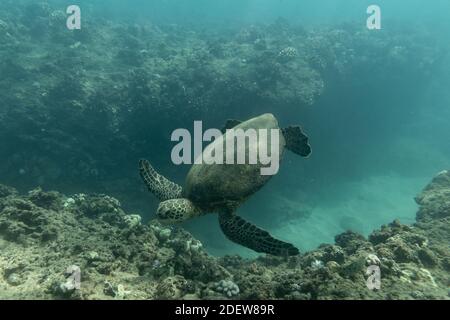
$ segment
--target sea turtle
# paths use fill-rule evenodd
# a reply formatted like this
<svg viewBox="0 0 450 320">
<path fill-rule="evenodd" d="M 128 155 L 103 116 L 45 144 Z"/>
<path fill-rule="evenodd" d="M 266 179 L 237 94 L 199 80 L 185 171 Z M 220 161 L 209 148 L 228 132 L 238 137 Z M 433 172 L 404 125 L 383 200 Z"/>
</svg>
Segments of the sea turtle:
<svg viewBox="0 0 450 320">
<path fill-rule="evenodd" d="M 255 164 L 220 164 L 208 162 L 204 160 L 211 156 L 211 148 L 222 144 L 225 156 L 228 138 L 231 134 L 229 129 L 254 129 L 258 134 L 258 141 L 248 139 L 245 149 L 248 157 L 249 150 L 260 150 L 262 143 L 270 144 L 272 139 L 259 139 L 260 133 L 259 129 L 276 130 L 278 134 L 279 152 L 279 161 L 285 148 L 301 156 L 306 157 L 312 152 L 308 142 L 308 137 L 304 134 L 299 126 L 293 126 L 280 130 L 277 119 L 271 114 L 264 114 L 243 122 L 235 120 L 228 120 L 223 130 L 223 134 L 207 146 L 203 151 L 204 162 L 192 165 L 183 188 L 159 174 L 147 160 L 139 160 L 140 174 L 148 188 L 161 202 L 157 210 L 157 218 L 164 223 L 175 223 L 208 213 L 218 213 L 220 226 L 227 238 L 234 242 L 258 252 L 281 256 L 295 255 L 299 253 L 298 249 L 291 244 L 274 238 L 267 232 L 253 225 L 237 215 L 236 210 L 241 203 L 258 190 L 270 179 L 272 175 L 262 175 L 260 170 L 263 166 L 259 158 Z M 269 145 L 266 150 L 271 150 Z"/>
</svg>

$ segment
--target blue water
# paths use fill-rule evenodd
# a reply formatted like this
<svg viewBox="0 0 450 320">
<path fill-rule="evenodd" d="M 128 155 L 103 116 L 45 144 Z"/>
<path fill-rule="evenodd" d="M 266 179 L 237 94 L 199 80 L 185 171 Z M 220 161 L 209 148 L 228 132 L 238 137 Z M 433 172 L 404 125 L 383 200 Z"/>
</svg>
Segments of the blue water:
<svg viewBox="0 0 450 320">
<path fill-rule="evenodd" d="M 417 207 L 413 199 L 434 175 L 450 166 L 450 59 L 449 54 L 450 2 L 445 0 L 422 1 L 392 0 L 235 0 L 83 1 L 76 1 L 82 10 L 83 28 L 79 34 L 67 40 L 60 29 L 39 29 L 44 18 L 33 20 L 33 10 L 23 18 L 21 8 L 34 1 L 2 1 L 0 19 L 9 24 L 9 31 L 18 40 L 0 44 L 2 81 L 0 88 L 0 123 L 3 127 L 0 154 L 5 161 L 0 166 L 0 183 L 10 184 L 24 191 L 39 185 L 66 193 L 81 192 L 108 193 L 118 198 L 129 211 L 140 213 L 146 220 L 153 219 L 158 203 L 144 188 L 138 178 L 136 164 L 139 157 L 147 157 L 166 175 L 181 184 L 189 166 L 174 166 L 170 161 L 170 132 L 180 126 L 191 128 L 194 120 L 201 120 L 209 127 L 218 127 L 228 118 L 246 119 L 265 112 L 275 113 L 281 125 L 300 124 L 310 137 L 313 153 L 307 160 L 288 153 L 278 175 L 239 209 L 238 213 L 282 239 L 292 242 L 302 250 L 312 249 L 324 242 L 332 243 L 336 234 L 349 229 L 368 235 L 373 230 L 396 219 L 413 224 Z M 220 68 L 226 59 L 248 60 L 247 44 L 238 43 L 241 32 L 281 22 L 312 37 L 326 30 L 360 30 L 361 35 L 366 33 L 367 6 L 379 4 L 382 14 L 382 29 L 360 37 L 353 31 L 349 52 L 368 55 L 367 61 L 343 64 L 344 57 L 340 57 L 345 76 L 337 74 L 335 69 L 317 72 L 325 85 L 310 104 L 287 102 L 277 96 L 271 100 L 230 97 L 228 91 L 209 88 L 213 77 L 227 77 L 220 72 L 246 72 L 244 67 Z M 219 255 L 230 254 L 254 255 L 254 253 L 225 239 L 219 228 L 216 215 L 208 215 L 183 225 L 202 241 L 209 252 Z M 198 54 L 206 44 L 224 42 L 239 49 L 226 51 L 225 57 L 181 63 L 186 56 Z M 72 1 L 47 1 L 53 10 L 64 10 Z M 166 74 L 160 75 L 161 70 L 177 79 L 153 89 Z M 148 54 L 137 66 L 127 60 L 131 55 Z M 281 43 L 300 48 L 312 42 L 299 43 L 293 37 Z M 203 108 L 191 108 L 189 103 L 197 99 L 208 99 Z M 303 82 L 293 82 L 282 87 L 287 91 L 297 91 Z M 326 45 L 335 48 L 345 41 L 337 36 Z M 160 30 L 164 36 L 141 32 L 139 28 Z M 68 98 L 63 88 L 78 88 L 73 98 Z M 254 69 L 270 73 L 262 59 Z M 187 99 L 176 100 L 180 92 L 195 93 Z M 300 71 L 283 69 L 285 79 Z M 69 79 L 79 73 L 84 80 L 76 83 Z M 123 49 L 122 60 L 110 58 Z M 259 81 L 260 71 L 248 76 Z M 144 74 L 144 82 L 130 74 Z M 209 89 L 214 96 L 199 97 Z M 185 48 L 175 48 L 184 41 Z M 173 108 L 166 115 L 164 107 Z M 161 41 L 156 49 L 152 44 Z"/>
</svg>

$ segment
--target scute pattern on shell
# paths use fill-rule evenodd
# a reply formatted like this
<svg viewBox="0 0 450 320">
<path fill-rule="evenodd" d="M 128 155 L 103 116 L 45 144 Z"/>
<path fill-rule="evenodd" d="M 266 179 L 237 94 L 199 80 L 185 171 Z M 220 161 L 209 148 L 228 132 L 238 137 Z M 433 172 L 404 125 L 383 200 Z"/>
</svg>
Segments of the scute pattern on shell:
<svg viewBox="0 0 450 320">
<path fill-rule="evenodd" d="M 208 211 L 229 211 L 236 207 L 261 188 L 269 181 L 272 176 L 262 176 L 260 168 L 264 166 L 259 162 L 255 164 L 194 164 L 187 175 L 184 191 L 185 196 L 204 209 Z M 278 122 L 272 114 L 264 114 L 239 124 L 233 129 L 255 129 L 258 133 L 258 145 L 249 146 L 259 151 L 261 143 L 269 143 L 267 150 L 271 149 L 271 140 L 265 141 L 259 139 L 259 129 L 275 129 L 279 130 Z M 280 161 L 284 150 L 285 144 L 284 137 L 281 133 L 279 136 L 279 147 Z M 210 144 L 207 148 L 224 142 L 227 138 L 227 133 Z M 226 147 L 223 148 L 224 156 L 226 153 Z M 250 149 L 247 145 L 246 152 Z"/>
</svg>

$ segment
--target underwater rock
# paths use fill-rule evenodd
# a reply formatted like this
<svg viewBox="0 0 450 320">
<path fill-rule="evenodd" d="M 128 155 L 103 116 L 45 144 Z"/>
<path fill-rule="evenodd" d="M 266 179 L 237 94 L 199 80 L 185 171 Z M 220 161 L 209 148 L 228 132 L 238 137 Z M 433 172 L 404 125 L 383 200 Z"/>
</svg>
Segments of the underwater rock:
<svg viewBox="0 0 450 320">
<path fill-rule="evenodd" d="M 362 252 L 355 255 L 351 256 L 348 260 L 340 269 L 340 273 L 344 276 L 350 278 L 360 278 L 364 276 L 366 270 L 366 266 L 367 256 L 364 252 Z"/>
<path fill-rule="evenodd" d="M 450 215 L 450 170 L 444 170 L 434 177 L 432 181 L 422 192 L 422 193 L 415 198 L 420 207 L 417 216 L 417 221 L 426 221 L 430 219 L 449 217 Z"/>
<path fill-rule="evenodd" d="M 333 245 L 327 245 L 325 246 L 320 246 L 319 249 L 324 252 L 323 253 L 321 259 L 323 261 L 326 263 L 330 261 L 334 261 L 338 263 L 339 264 L 343 263 L 345 260 L 345 253 L 341 246 Z"/>
<path fill-rule="evenodd" d="M 154 229 L 152 230 L 155 230 L 156 235 L 161 242 L 163 242 L 167 241 L 170 237 L 172 233 L 172 231 L 170 228 L 166 228 L 155 225 L 153 225 L 150 227 Z"/>
<path fill-rule="evenodd" d="M 318 260 L 313 260 L 311 263 L 310 267 L 314 270 L 316 271 L 324 268 L 325 266 L 323 262 L 324 261 Z"/>
<path fill-rule="evenodd" d="M 216 285 L 215 290 L 222 293 L 229 298 L 236 296 L 239 294 L 239 288 L 233 281 L 229 280 L 220 280 Z"/>
<path fill-rule="evenodd" d="M 53 192 L 43 192 L 42 189 L 38 188 L 38 189 L 33 190 L 28 193 L 28 198 L 36 205 L 44 208 L 47 209 L 55 210 L 56 211 L 61 209 L 63 205 L 61 198 L 62 198 L 60 194 L 56 192 L 52 191 Z"/>
<path fill-rule="evenodd" d="M 44 209 L 37 207 L 31 202 L 29 200 L 13 198 L 7 198 L 2 204 L 2 209 L 0 217 L 0 232 L 2 232 L 6 238 L 24 244 L 37 238 L 38 239 L 42 237 L 44 231 L 40 223 L 48 219 L 48 215 Z"/>
<path fill-rule="evenodd" d="M 88 216 L 96 216 L 101 215 L 105 213 L 119 213 L 120 209 L 120 202 L 116 199 L 113 198 L 106 195 L 85 195 L 81 194 L 74 196 L 77 206 L 78 204 L 78 209 Z"/>
<path fill-rule="evenodd" d="M 247 259 L 237 256 L 213 257 L 207 254 L 201 243 L 180 227 L 167 228 L 154 221 L 149 224 L 137 224 L 139 217 L 125 213 L 116 199 L 103 195 L 73 195 L 68 197 L 56 192 L 47 192 L 37 188 L 27 195 L 21 195 L 11 188 L 1 185 L 3 195 L 0 199 L 0 270 L 4 270 L 0 278 L 0 298 L 53 299 L 219 299 L 239 298 L 244 299 L 448 299 L 448 277 L 450 270 L 450 255 L 448 248 L 450 229 L 447 217 L 437 211 L 446 209 L 447 197 L 442 196 L 450 186 L 450 180 L 439 176 L 417 197 L 428 201 L 422 202 L 419 212 L 434 212 L 410 227 L 396 221 L 373 232 L 367 240 L 359 234 L 349 231 L 336 236 L 336 244 L 325 244 L 301 255 L 286 258 L 269 256 Z M 381 271 L 382 290 L 374 291 L 368 290 L 366 284 L 366 271 L 369 266 L 378 266 Z M 82 274 L 79 290 L 70 274 L 60 272 L 68 266 L 77 266 Z M 428 196 L 430 192 L 437 195 L 432 202 Z"/>
<path fill-rule="evenodd" d="M 17 286 L 23 283 L 23 281 L 20 276 L 19 274 L 12 272 L 6 277 L 6 282 L 11 285 L 13 286 Z"/>
<path fill-rule="evenodd" d="M 381 260 L 379 259 L 377 255 L 373 254 L 369 254 L 366 259 L 366 265 L 370 266 L 373 265 L 378 265 L 378 267 L 381 263 Z"/>
<path fill-rule="evenodd" d="M 425 267 L 432 267 L 430 268 L 437 266 L 439 263 L 439 261 L 436 255 L 428 248 L 421 248 L 418 252 L 418 256 L 420 260 Z"/>
<path fill-rule="evenodd" d="M 141 225 L 142 217 L 139 215 L 136 214 L 132 215 L 126 215 L 123 219 L 124 222 L 127 227 L 131 229 L 137 226 Z"/>
<path fill-rule="evenodd" d="M 80 287 L 81 284 L 80 267 L 76 265 L 72 265 L 67 267 L 64 274 L 65 280 L 59 281 L 60 280 L 55 280 L 50 287 L 49 291 L 56 295 L 57 297 L 61 297 L 73 299 L 77 299 L 81 298 Z"/>
<path fill-rule="evenodd" d="M 430 271 L 424 268 L 419 268 L 412 264 L 404 264 L 401 268 L 402 275 L 399 280 L 409 283 L 413 283 L 413 282 L 419 286 L 427 288 L 434 288 L 438 287 L 433 276 Z"/>
<path fill-rule="evenodd" d="M 105 281 L 103 290 L 106 295 L 113 297 L 120 300 L 124 299 L 129 295 L 131 294 L 131 291 L 125 290 L 125 287 L 121 284 L 115 285 L 108 281 Z"/>
<path fill-rule="evenodd" d="M 168 277 L 162 280 L 158 285 L 156 291 L 156 298 L 166 300 L 181 299 L 184 293 L 187 283 L 186 279 L 181 276 L 177 275 L 177 276 Z"/>
<path fill-rule="evenodd" d="M 2 198 L 13 195 L 17 195 L 17 190 L 13 189 L 15 188 L 10 187 L 0 184 L 0 198 Z"/>
<path fill-rule="evenodd" d="M 347 231 L 343 233 L 336 236 L 335 239 L 336 244 L 343 248 L 344 248 L 347 253 L 352 254 L 357 251 L 360 247 L 367 245 L 367 240 L 361 235 L 352 231 Z"/>
</svg>

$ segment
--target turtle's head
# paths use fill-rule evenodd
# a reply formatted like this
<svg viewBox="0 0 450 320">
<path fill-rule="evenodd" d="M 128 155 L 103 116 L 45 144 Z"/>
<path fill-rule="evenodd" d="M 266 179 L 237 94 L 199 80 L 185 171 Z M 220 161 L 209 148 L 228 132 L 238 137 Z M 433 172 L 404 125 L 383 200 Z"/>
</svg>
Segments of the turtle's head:
<svg viewBox="0 0 450 320">
<path fill-rule="evenodd" d="M 189 200 L 184 198 L 177 199 L 172 199 L 161 202 L 157 210 L 157 217 L 160 222 L 164 224 L 168 224 L 179 223 L 194 217 L 201 215 L 201 211 Z"/>
</svg>

